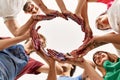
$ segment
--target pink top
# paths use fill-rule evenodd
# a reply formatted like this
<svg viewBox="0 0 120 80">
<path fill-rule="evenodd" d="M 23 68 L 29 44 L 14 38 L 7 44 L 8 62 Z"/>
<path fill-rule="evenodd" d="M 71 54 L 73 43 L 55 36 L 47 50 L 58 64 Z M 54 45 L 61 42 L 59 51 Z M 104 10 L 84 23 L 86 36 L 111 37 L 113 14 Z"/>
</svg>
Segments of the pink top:
<svg viewBox="0 0 120 80">
<path fill-rule="evenodd" d="M 97 0 L 97 2 L 99 2 L 103 3 L 107 5 L 107 9 L 109 9 L 109 8 L 112 4 L 114 0 Z"/>
</svg>

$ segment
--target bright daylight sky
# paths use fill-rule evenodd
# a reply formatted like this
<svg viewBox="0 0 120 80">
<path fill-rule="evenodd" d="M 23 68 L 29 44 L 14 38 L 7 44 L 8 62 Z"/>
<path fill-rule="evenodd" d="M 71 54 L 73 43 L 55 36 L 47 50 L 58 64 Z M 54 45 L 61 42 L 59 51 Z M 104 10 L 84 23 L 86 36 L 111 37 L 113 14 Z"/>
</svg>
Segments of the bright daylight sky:
<svg viewBox="0 0 120 80">
<path fill-rule="evenodd" d="M 73 50 L 74 49 L 78 48 L 82 43 L 83 37 L 84 39 L 84 34 L 81 30 L 81 27 L 76 23 L 70 19 L 67 21 L 61 18 L 55 18 L 55 19 L 48 21 L 42 21 L 37 24 L 37 25 L 41 25 L 41 30 L 40 28 L 39 32 L 46 36 L 47 42 L 47 48 L 55 49 L 55 50 L 63 52 L 69 52 Z M 88 9 L 90 24 L 93 31 L 94 35 L 100 35 L 106 33 L 108 32 L 97 30 L 95 27 L 95 20 L 98 15 L 106 10 L 106 5 L 98 3 L 89 3 Z M 25 75 L 18 80 L 46 80 L 47 76 L 47 74 L 44 74 L 42 73 L 38 75 Z M 86 59 L 92 60 L 92 55 L 95 51 L 100 50 L 105 50 L 113 52 L 115 52 L 115 50 L 111 44 L 110 44 L 103 46 L 94 50 L 90 51 L 88 55 L 85 56 Z M 79 0 L 64 0 L 64 1 L 66 5 L 67 9 L 73 12 L 74 12 L 75 8 L 76 8 L 77 2 Z M 0 27 L 1 25 L 0 34 L 2 36 L 12 36 L 5 26 L 3 21 L 1 17 L 0 20 Z M 27 21 L 26 20 L 31 16 L 27 14 L 28 15 L 24 14 L 21 10 L 21 12 L 18 17 L 18 20 L 21 26 L 23 24 Z M 55 0 L 50 1 L 48 0 L 43 0 L 46 5 L 50 8 L 52 9 L 59 10 L 59 9 L 56 3 L 55 4 Z M 44 62 L 43 60 L 34 53 L 30 56 L 40 61 Z M 79 68 L 78 67 L 74 75 L 75 76 L 76 76 L 81 74 L 83 70 Z"/>
</svg>

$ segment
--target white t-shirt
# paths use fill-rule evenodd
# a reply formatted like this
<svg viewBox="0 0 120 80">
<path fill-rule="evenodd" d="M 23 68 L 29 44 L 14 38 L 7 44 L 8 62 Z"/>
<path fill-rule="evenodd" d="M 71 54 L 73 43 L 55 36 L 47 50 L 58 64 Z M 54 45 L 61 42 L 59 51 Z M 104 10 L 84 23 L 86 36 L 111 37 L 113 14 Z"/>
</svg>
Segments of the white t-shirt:
<svg viewBox="0 0 120 80">
<path fill-rule="evenodd" d="M 19 12 L 23 9 L 23 7 L 27 1 L 28 0 L 0 0 L 0 17 L 2 17 L 6 19 L 8 16 L 8 18 L 12 17 L 16 17 Z"/>
<path fill-rule="evenodd" d="M 120 33 L 120 0 L 115 0 L 111 7 L 109 8 L 108 13 L 108 20 L 110 24 L 110 25 L 112 28 L 112 29 L 118 33 Z"/>
</svg>

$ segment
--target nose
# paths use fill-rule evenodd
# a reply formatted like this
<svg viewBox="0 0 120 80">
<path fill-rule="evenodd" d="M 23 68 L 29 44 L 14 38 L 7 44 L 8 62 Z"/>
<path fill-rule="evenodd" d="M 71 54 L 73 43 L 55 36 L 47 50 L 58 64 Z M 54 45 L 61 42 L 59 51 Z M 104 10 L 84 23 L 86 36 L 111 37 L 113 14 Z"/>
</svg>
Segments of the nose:
<svg viewBox="0 0 120 80">
<path fill-rule="evenodd" d="M 100 60 L 101 58 L 101 56 L 99 55 L 95 57 L 97 58 L 95 59 Z"/>
</svg>

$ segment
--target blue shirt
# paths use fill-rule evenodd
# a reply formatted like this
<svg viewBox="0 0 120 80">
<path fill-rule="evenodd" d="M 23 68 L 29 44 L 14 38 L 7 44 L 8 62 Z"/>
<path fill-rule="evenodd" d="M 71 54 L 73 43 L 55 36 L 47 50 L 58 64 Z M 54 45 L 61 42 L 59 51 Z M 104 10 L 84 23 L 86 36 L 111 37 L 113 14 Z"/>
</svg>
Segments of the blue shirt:
<svg viewBox="0 0 120 80">
<path fill-rule="evenodd" d="M 24 47 L 21 45 L 16 45 L 9 47 L 1 51 L 0 52 L 0 80 L 14 80 L 14 79 L 19 73 L 27 63 L 28 61 L 28 57 L 25 52 Z"/>
<path fill-rule="evenodd" d="M 63 76 L 58 77 L 58 79 L 56 80 L 82 80 L 82 76 L 80 75 L 76 77 Z"/>
</svg>

